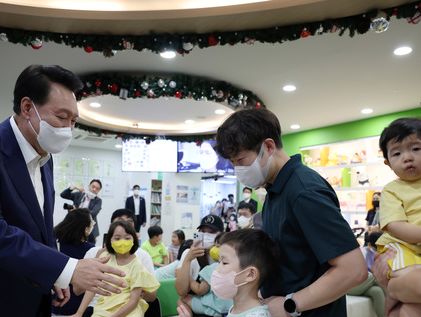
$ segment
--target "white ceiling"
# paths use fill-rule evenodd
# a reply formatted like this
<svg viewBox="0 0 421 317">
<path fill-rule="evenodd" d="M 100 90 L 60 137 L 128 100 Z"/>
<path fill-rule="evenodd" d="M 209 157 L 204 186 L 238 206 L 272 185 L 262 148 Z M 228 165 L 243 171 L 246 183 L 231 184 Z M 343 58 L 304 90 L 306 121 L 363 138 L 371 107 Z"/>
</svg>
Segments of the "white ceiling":
<svg viewBox="0 0 421 317">
<path fill-rule="evenodd" d="M 195 48 L 191 53 L 171 60 L 165 60 L 151 52 L 122 51 L 112 58 L 106 58 L 100 53 L 87 54 L 81 49 L 45 43 L 40 50 L 0 41 L 0 76 L 2 83 L 0 87 L 0 117 L 4 118 L 12 113 L 13 84 L 20 72 L 29 64 L 59 64 L 79 74 L 91 72 L 116 71 L 171 73 L 175 72 L 208 77 L 229 82 L 233 85 L 252 91 L 277 115 L 285 133 L 292 132 L 290 124 L 299 124 L 303 130 L 366 118 L 359 111 L 367 107 L 374 109 L 373 116 L 419 107 L 421 99 L 421 77 L 418 72 L 421 67 L 421 25 L 412 25 L 403 20 L 392 20 L 389 30 L 380 34 L 372 32 L 351 38 L 346 34 L 342 37 L 335 33 L 321 35 L 275 45 L 256 43 L 252 45 L 218 46 L 202 49 Z M 141 99 L 131 103 L 119 99 L 98 110 L 102 114 L 114 115 L 118 113 L 135 122 L 155 121 L 179 121 L 212 116 L 213 105 L 209 106 L 191 101 L 179 107 L 165 100 L 157 106 L 156 101 Z M 393 49 L 401 45 L 409 45 L 415 50 L 408 56 L 397 57 L 393 55 Z M 297 91 L 290 93 L 282 92 L 281 86 L 290 82 L 297 86 Z M 94 145 L 75 142 L 76 145 Z M 115 140 L 103 144 L 115 144 Z"/>
</svg>

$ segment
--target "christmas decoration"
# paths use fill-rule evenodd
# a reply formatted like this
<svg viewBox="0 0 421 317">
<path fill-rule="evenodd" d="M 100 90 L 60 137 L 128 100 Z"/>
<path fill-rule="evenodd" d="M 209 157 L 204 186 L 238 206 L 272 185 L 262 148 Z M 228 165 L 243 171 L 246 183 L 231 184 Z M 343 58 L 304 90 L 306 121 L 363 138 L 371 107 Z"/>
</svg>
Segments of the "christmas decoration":
<svg viewBox="0 0 421 317">
<path fill-rule="evenodd" d="M 89 53 L 93 52 L 93 48 L 92 47 L 88 45 L 89 46 L 85 46 L 84 48 L 85 52 Z"/>
<path fill-rule="evenodd" d="M 373 19 L 370 25 L 370 29 L 377 33 L 381 33 L 386 31 L 389 27 L 390 22 L 389 22 L 385 13 L 384 12 L 380 12 L 377 17 Z"/>
<path fill-rule="evenodd" d="M 104 95 L 109 94 L 117 96 L 122 99 L 133 98 L 149 98 L 172 97 L 182 99 L 187 98 L 197 100 L 208 100 L 222 103 L 235 109 L 239 108 L 244 109 L 256 108 L 257 104 L 264 108 L 263 102 L 256 95 L 249 91 L 240 89 L 222 81 L 217 81 L 204 78 L 179 74 L 156 77 L 150 74 L 139 76 L 127 75 L 123 73 L 101 73 L 82 76 L 84 87 L 78 96 L 79 99 L 91 96 Z"/>
<path fill-rule="evenodd" d="M 0 41 L 5 42 L 9 41 L 8 40 L 6 33 L 0 33 Z"/>
<path fill-rule="evenodd" d="M 41 48 L 43 43 L 41 39 L 37 38 L 33 39 L 30 43 L 32 48 L 36 50 Z"/>
<path fill-rule="evenodd" d="M 118 50 L 133 49 L 138 51 L 147 50 L 158 53 L 164 50 L 172 50 L 182 54 L 188 53 L 195 47 L 204 48 L 218 45 L 246 43 L 252 44 L 256 41 L 263 43 L 282 43 L 321 34 L 339 32 L 340 37 L 348 31 L 350 37 L 367 32 L 371 29 L 377 32 L 384 32 L 388 27 L 392 16 L 398 19 L 406 19 L 408 23 L 415 24 L 421 21 L 421 1 L 414 1 L 403 5 L 386 9 L 369 11 L 362 14 L 330 20 L 318 21 L 296 25 L 282 26 L 275 26 L 263 29 L 202 33 L 174 34 L 168 34 L 120 35 L 80 34 L 74 34 L 34 31 L 0 27 L 0 40 L 26 45 L 30 45 L 35 49 L 39 49 L 43 42 L 52 42 L 73 47 L 78 47 L 103 53 L 105 57 L 114 57 Z"/>
</svg>

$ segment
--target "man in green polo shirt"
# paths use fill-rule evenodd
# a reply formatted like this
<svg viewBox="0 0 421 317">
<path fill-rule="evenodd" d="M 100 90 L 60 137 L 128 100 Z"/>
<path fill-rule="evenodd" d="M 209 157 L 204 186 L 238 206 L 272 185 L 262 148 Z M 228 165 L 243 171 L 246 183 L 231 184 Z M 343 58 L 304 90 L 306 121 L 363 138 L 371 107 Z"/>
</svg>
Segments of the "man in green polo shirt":
<svg viewBox="0 0 421 317">
<path fill-rule="evenodd" d="M 269 307 L 272 317 L 296 316 L 315 317 L 346 317 L 345 293 L 349 289 L 363 282 L 367 277 L 367 268 L 358 244 L 349 226 L 341 215 L 337 196 L 329 184 L 316 172 L 302 164 L 300 155 L 288 156 L 282 148 L 280 123 L 273 113 L 265 109 L 254 109 L 235 112 L 218 129 L 216 150 L 224 157 L 232 160 L 238 180 L 245 185 L 254 188 L 266 185 L 267 195 L 263 210 L 263 228 L 279 246 L 280 255 L 279 272 L 266 284 L 262 286 L 261 293 Z"/>
</svg>

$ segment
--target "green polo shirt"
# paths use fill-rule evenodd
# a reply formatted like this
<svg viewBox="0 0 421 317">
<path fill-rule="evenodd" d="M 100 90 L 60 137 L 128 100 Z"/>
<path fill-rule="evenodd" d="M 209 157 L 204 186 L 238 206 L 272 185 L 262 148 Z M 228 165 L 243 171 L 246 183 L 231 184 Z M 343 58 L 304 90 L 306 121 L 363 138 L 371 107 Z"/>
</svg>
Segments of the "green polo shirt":
<svg viewBox="0 0 421 317">
<path fill-rule="evenodd" d="M 272 185 L 268 186 L 266 199 L 263 209 L 263 230 L 269 234 L 279 247 L 280 253 L 279 272 L 262 287 L 262 294 L 266 297 L 275 295 L 285 296 L 290 293 L 299 291 L 311 284 L 329 269 L 328 261 L 355 249 L 359 246 L 348 224 L 341 215 L 338 199 L 334 191 L 325 179 L 321 177 L 318 173 L 302 164 L 300 155 L 294 155 L 282 168 Z M 344 296 L 332 303 L 313 310 L 303 312 L 302 317 L 346 317 L 346 304 Z"/>
</svg>

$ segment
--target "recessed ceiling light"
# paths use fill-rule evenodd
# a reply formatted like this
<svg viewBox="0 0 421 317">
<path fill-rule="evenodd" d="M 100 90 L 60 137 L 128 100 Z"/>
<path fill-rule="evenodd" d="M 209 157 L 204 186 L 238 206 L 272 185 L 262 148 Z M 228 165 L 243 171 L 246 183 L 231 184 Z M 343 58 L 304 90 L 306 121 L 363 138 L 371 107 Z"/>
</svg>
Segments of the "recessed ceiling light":
<svg viewBox="0 0 421 317">
<path fill-rule="evenodd" d="M 122 145 L 120 144 L 115 144 L 115 148 L 120 149 L 122 148 Z"/>
<path fill-rule="evenodd" d="M 160 56 L 163 58 L 167 59 L 171 59 L 176 57 L 176 52 L 174 51 L 164 51 L 160 53 Z"/>
<path fill-rule="evenodd" d="M 361 110 L 361 113 L 364 114 L 371 114 L 373 111 L 373 109 L 369 108 L 365 108 Z"/>
<path fill-rule="evenodd" d="M 217 109 L 213 112 L 216 114 L 220 115 L 225 114 L 226 111 L 223 109 Z"/>
<path fill-rule="evenodd" d="M 100 108 L 102 105 L 100 103 L 96 102 L 92 102 L 88 105 L 90 105 L 90 107 L 95 108 Z"/>
<path fill-rule="evenodd" d="M 292 92 L 296 90 L 296 86 L 294 85 L 289 84 L 284 86 L 283 87 L 282 89 L 286 92 Z"/>
<path fill-rule="evenodd" d="M 294 130 L 300 129 L 300 125 L 298 124 L 293 124 L 289 127 Z"/>
<path fill-rule="evenodd" d="M 398 56 L 401 56 L 409 54 L 412 52 L 412 48 L 408 46 L 401 46 L 403 47 L 399 47 L 394 50 L 394 54 Z"/>
<path fill-rule="evenodd" d="M 190 119 L 186 120 L 185 119 L 185 124 L 191 124 L 195 123 L 195 121 Z"/>
</svg>

